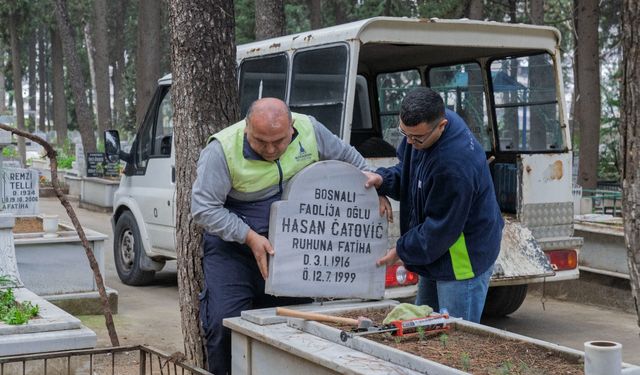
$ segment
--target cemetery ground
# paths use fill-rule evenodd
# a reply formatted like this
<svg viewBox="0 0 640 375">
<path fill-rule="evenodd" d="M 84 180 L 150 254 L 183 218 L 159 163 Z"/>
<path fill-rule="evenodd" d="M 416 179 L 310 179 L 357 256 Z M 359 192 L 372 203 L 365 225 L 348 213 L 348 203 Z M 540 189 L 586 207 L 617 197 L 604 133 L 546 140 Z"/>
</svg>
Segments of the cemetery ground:
<svg viewBox="0 0 640 375">
<path fill-rule="evenodd" d="M 627 310 L 560 300 L 547 297 L 544 302 L 539 288 L 535 288 L 527 297 L 522 307 L 509 317 L 497 319 L 483 319 L 484 324 L 581 350 L 585 341 L 596 340 L 608 340 L 620 342 L 623 346 L 623 361 L 634 364 L 640 364 L 640 338 L 636 315 Z M 118 291 L 118 312 L 114 318 L 121 344 L 126 345 L 147 344 L 169 353 L 176 351 L 183 351 L 175 261 L 167 263 L 164 269 L 156 275 L 156 281 L 153 285 L 145 287 L 133 287 L 122 284 L 118 278 L 113 261 L 113 236 L 109 214 L 92 212 L 78 207 L 77 202 L 72 203 L 82 225 L 108 235 L 105 245 L 105 278 L 107 286 Z M 103 317 L 99 315 L 79 317 L 85 325 L 98 334 L 98 347 L 108 347 L 110 344 Z M 63 208 L 56 198 L 40 198 L 40 212 L 60 215 L 61 221 L 69 221 Z M 590 295 L 611 294 L 604 285 L 600 287 L 592 282 L 584 292 Z M 607 306 L 613 305 L 607 301 Z"/>
</svg>

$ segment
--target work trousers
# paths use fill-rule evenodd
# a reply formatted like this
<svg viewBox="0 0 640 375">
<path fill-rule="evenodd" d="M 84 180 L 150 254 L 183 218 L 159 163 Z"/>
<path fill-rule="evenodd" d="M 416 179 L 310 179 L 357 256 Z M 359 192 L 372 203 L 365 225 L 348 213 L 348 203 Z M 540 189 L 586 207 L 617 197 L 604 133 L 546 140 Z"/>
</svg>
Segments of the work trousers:
<svg viewBox="0 0 640 375">
<path fill-rule="evenodd" d="M 436 311 L 446 308 L 452 317 L 459 317 L 469 321 L 479 323 L 483 310 L 491 276 L 493 272 L 493 265 L 487 270 L 478 276 L 465 280 L 458 280 L 442 281 L 430 279 L 420 276 L 416 301 L 416 305 L 427 305 L 431 307 Z"/>
<path fill-rule="evenodd" d="M 214 235 L 205 234 L 203 248 L 203 267 L 205 279 L 205 288 L 200 294 L 200 316 L 205 336 L 209 371 L 217 375 L 225 375 L 231 373 L 231 331 L 223 326 L 222 319 L 240 316 L 241 311 L 253 309 L 312 302 L 307 298 L 298 298 L 276 297 L 264 293 L 265 282 L 261 275 L 254 257 L 248 246 L 232 242 L 227 242 Z"/>
</svg>

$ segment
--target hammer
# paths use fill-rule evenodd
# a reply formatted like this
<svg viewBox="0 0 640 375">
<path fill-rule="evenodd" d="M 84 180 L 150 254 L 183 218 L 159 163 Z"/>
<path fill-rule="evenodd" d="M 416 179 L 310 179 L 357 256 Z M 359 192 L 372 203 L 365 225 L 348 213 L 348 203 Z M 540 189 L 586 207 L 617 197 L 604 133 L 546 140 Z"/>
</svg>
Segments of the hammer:
<svg viewBox="0 0 640 375">
<path fill-rule="evenodd" d="M 364 317 L 360 317 L 357 319 L 328 315 L 317 313 L 300 311 L 281 307 L 276 307 L 276 315 L 292 317 L 315 321 L 336 323 L 337 324 L 347 325 L 357 327 L 358 330 L 366 330 L 374 325 L 371 319 Z"/>
</svg>

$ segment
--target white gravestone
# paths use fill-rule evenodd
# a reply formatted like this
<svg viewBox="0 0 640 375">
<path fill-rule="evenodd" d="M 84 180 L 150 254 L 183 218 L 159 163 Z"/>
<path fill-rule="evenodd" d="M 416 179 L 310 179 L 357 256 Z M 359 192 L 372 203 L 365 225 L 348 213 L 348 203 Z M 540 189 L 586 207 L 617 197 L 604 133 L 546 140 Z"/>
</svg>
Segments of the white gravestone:
<svg viewBox="0 0 640 375">
<path fill-rule="evenodd" d="M 0 176 L 2 180 L 0 184 L 0 195 L 2 202 L 1 211 L 8 212 L 18 215 L 37 215 L 39 212 L 39 177 L 38 172 L 30 169 L 14 168 L 3 168 L 0 172 Z"/>
<path fill-rule="evenodd" d="M 269 238 L 275 250 L 275 256 L 270 257 L 268 278 L 266 282 L 265 293 L 282 296 L 382 299 L 384 295 L 385 268 L 376 266 L 375 261 L 386 253 L 387 248 L 387 220 L 379 215 L 379 201 L 375 189 L 365 189 L 365 177 L 360 170 L 347 163 L 336 161 L 322 161 L 301 170 L 288 184 L 283 193 L 282 201 L 273 202 L 271 209 Z"/>
<path fill-rule="evenodd" d="M 15 224 L 15 217 L 11 214 L 2 212 L 0 215 L 0 276 L 4 276 L 8 278 L 12 284 L 11 286 L 22 286 L 22 282 L 19 273 L 17 265 L 14 243 L 14 239 L 12 231 Z"/>
<path fill-rule="evenodd" d="M 75 144 L 75 164 L 76 172 L 77 170 L 79 176 L 85 176 L 86 174 L 85 161 L 85 156 L 83 146 L 81 142 Z"/>
</svg>

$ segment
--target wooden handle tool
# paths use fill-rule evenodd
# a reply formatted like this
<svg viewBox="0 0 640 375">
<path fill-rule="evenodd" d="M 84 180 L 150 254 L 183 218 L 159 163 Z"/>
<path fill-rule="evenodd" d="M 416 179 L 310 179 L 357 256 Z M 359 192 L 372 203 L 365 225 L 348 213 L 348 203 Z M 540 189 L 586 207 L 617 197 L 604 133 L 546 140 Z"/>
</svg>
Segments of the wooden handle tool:
<svg viewBox="0 0 640 375">
<path fill-rule="evenodd" d="M 315 321 L 328 322 L 358 327 L 360 323 L 359 320 L 350 318 L 340 317 L 311 312 L 307 312 L 289 309 L 288 308 L 276 307 L 276 315 L 292 317 Z"/>
</svg>

